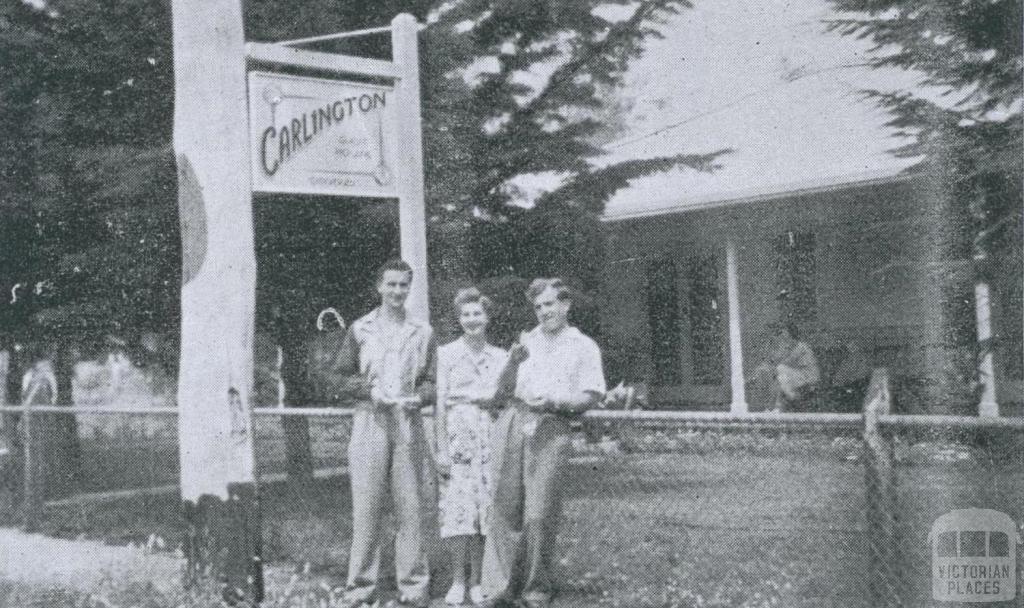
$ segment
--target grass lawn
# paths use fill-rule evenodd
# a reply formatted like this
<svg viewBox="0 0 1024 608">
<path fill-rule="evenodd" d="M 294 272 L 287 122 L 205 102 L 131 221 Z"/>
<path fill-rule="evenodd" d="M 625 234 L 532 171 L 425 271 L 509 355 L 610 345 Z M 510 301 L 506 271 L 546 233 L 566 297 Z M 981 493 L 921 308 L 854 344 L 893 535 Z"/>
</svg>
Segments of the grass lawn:
<svg viewBox="0 0 1024 608">
<path fill-rule="evenodd" d="M 863 463 L 850 458 L 858 452 L 855 441 L 779 436 L 751 441 L 716 437 L 666 449 L 647 449 L 628 454 L 591 447 L 579 450 L 566 476 L 566 500 L 557 553 L 562 584 L 555 606 L 685 607 L 766 606 L 826 607 L 869 606 L 868 586 L 874 565 L 868 563 Z M 286 578 L 309 565 L 299 584 L 327 590 L 343 584 L 350 534 L 350 499 L 347 477 L 320 480 L 307 495 L 292 494 L 284 483 L 262 486 L 265 559 L 271 567 L 271 587 L 287 586 Z M 939 513 L 965 505 L 1004 509 L 1020 522 L 1024 469 L 971 458 L 955 463 L 922 461 L 903 465 L 899 472 L 908 571 L 913 592 L 926 606 L 929 562 L 921 533 Z M 173 545 L 182 536 L 183 524 L 175 494 L 50 507 L 44 521 L 46 534 L 69 538 L 96 538 L 120 544 L 145 542 L 154 533 Z M 432 538 L 433 597 L 442 597 L 450 581 L 442 545 Z M 0 606 L 6 592 L 0 586 Z"/>
</svg>

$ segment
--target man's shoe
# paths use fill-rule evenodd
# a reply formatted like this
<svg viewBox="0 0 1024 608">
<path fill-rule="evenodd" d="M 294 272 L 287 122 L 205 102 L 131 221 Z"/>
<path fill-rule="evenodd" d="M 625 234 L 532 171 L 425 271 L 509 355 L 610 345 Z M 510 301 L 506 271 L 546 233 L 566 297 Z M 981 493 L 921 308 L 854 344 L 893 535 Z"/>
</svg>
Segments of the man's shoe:
<svg viewBox="0 0 1024 608">
<path fill-rule="evenodd" d="M 520 600 L 510 598 L 506 596 L 500 596 L 495 598 L 486 598 L 483 604 L 484 608 L 522 608 L 523 604 Z"/>
</svg>

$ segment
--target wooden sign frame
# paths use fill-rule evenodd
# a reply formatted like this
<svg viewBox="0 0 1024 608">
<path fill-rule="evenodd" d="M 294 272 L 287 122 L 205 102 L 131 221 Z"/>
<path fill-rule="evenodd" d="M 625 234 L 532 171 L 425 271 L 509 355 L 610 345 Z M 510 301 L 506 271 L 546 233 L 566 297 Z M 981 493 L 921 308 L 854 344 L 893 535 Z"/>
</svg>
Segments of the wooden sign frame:
<svg viewBox="0 0 1024 608">
<path fill-rule="evenodd" d="M 245 43 L 240 0 L 210 0 L 198 4 L 183 0 L 173 0 L 175 96 L 174 148 L 178 169 L 178 195 L 182 240 L 181 342 L 178 384 L 179 454 L 183 508 L 189 525 L 185 546 L 188 563 L 186 583 L 214 575 L 228 604 L 258 603 L 263 596 L 259 505 L 256 487 L 251 404 L 255 311 L 256 267 L 253 226 L 247 74 L 256 63 L 347 75 L 367 76 L 393 83 L 397 133 L 402 133 L 401 145 L 395 145 L 395 188 L 400 208 L 401 254 L 416 274 L 409 300 L 410 315 L 428 317 L 425 211 L 418 54 L 418 25 L 413 15 L 399 14 L 387 28 L 329 36 L 325 38 L 391 31 L 393 62 L 294 49 L 290 46 L 319 39 L 274 44 Z"/>
<path fill-rule="evenodd" d="M 399 203 L 400 255 L 413 268 L 415 277 L 409 299 L 409 314 L 421 319 L 429 319 L 427 263 L 425 193 L 423 163 L 422 122 L 420 95 L 418 39 L 419 25 L 411 14 L 400 14 L 393 19 L 390 26 L 278 43 L 249 42 L 245 46 L 246 56 L 250 63 L 337 74 L 342 83 L 346 76 L 368 77 L 391 83 L 396 111 L 395 133 L 401 134 L 401 142 L 394 142 L 394 190 Z M 294 48 L 295 44 L 390 32 L 392 45 L 392 61 L 327 53 Z M 380 196 L 373 192 L 360 192 L 339 188 L 335 196 Z M 330 194 L 325 188 L 315 188 L 304 192 L 290 188 L 288 192 L 318 195 Z M 250 141 L 250 146 L 260 144 Z"/>
</svg>

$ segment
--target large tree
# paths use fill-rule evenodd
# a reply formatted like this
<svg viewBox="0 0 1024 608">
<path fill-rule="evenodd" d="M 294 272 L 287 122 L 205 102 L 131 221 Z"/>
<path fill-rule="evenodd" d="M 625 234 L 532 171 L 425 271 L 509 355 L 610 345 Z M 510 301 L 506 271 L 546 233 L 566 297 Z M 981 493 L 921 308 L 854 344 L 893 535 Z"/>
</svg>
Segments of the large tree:
<svg viewBox="0 0 1024 608">
<path fill-rule="evenodd" d="M 948 320 L 951 338 L 961 342 L 974 341 L 973 303 L 962 295 L 970 291 L 969 280 L 992 282 L 997 328 L 995 344 L 988 340 L 980 345 L 982 353 L 1005 346 L 1002 356 L 1007 369 L 1020 373 L 1022 265 L 1024 152 L 1022 137 L 1024 13 L 1021 0 L 965 0 L 957 2 L 926 0 L 831 0 L 843 14 L 829 25 L 841 34 L 870 39 L 876 45 L 868 61 L 877 68 L 906 70 L 919 75 L 919 87 L 902 90 L 871 90 L 866 92 L 892 113 L 891 125 L 910 138 L 910 143 L 893 151 L 897 155 L 924 159 L 910 170 L 930 171 L 947 196 L 943 229 L 946 243 L 944 272 L 949 283 Z"/>
<path fill-rule="evenodd" d="M 26 298 L 6 303 L 8 310 L 30 310 L 38 323 L 35 333 L 47 328 L 57 334 L 117 332 L 176 325 L 176 293 L 179 286 L 178 240 L 173 159 L 169 149 L 172 101 L 169 8 L 162 3 L 116 3 L 54 2 L 38 8 L 15 2 L 6 4 L 2 28 L 2 52 L 9 58 L 11 49 L 22 50 L 16 61 L 3 62 L 9 77 L 0 88 L 5 97 L 16 92 L 20 117 L 9 129 L 1 165 L 19 168 L 2 202 L 4 215 L 22 210 L 32 219 L 32 231 L 8 250 L 20 261 L 4 268 L 11 282 L 23 284 Z"/>
<path fill-rule="evenodd" d="M 1024 93 L 1022 50 L 1022 4 L 1020 0 L 968 0 L 960 2 L 937 2 L 926 0 L 832 0 L 835 7 L 848 14 L 829 23 L 839 33 L 871 39 L 876 47 L 868 62 L 877 68 L 899 68 L 920 74 L 920 86 L 910 90 L 872 90 L 866 92 L 894 114 L 891 124 L 911 137 L 911 142 L 893 152 L 904 157 L 924 156 L 923 165 L 942 175 L 953 199 L 960 202 L 970 221 L 973 253 L 978 259 L 994 257 L 990 254 L 1020 247 L 1021 180 L 1024 175 L 1024 148 L 1021 128 Z"/>
</svg>

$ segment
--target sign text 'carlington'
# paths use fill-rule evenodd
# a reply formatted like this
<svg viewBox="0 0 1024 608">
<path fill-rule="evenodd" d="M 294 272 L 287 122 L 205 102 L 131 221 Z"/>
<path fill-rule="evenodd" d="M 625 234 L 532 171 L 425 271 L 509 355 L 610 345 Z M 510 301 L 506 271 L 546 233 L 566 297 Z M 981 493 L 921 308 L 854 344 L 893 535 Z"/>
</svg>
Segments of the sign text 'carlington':
<svg viewBox="0 0 1024 608">
<path fill-rule="evenodd" d="M 395 111 L 391 88 L 377 85 L 253 72 L 249 76 L 251 159 L 254 191 L 352 196 L 396 197 L 394 172 L 395 160 Z"/>
</svg>

